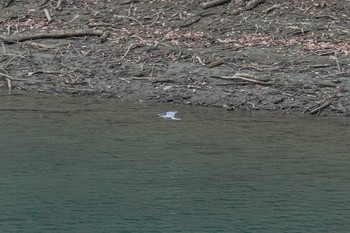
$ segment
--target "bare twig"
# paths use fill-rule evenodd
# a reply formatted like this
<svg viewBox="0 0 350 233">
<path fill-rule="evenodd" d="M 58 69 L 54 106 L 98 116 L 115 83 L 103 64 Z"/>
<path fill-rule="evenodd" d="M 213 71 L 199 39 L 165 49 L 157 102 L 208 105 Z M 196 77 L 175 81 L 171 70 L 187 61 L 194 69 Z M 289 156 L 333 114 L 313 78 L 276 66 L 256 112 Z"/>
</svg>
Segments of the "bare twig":
<svg viewBox="0 0 350 233">
<path fill-rule="evenodd" d="M 153 64 L 151 70 L 151 72 L 150 77 L 153 78 L 154 68 L 155 68 L 155 64 Z"/>
<path fill-rule="evenodd" d="M 207 65 L 208 68 L 213 68 L 221 65 L 225 63 L 225 60 L 223 59 L 219 59 L 221 60 L 218 60 L 211 62 L 208 64 Z"/>
<path fill-rule="evenodd" d="M 279 7 L 281 6 L 278 4 L 276 4 L 268 8 L 263 11 L 264 14 L 267 14 Z"/>
<path fill-rule="evenodd" d="M 261 85 L 273 85 L 273 83 L 263 81 L 259 80 L 259 78 L 257 76 L 246 73 L 241 73 L 237 72 L 235 75 L 231 76 L 212 76 L 212 77 L 224 79 L 229 79 L 233 80 L 236 79 L 249 82 L 255 83 Z"/>
<path fill-rule="evenodd" d="M 264 3 L 267 0 L 254 0 L 250 1 L 245 7 L 240 8 L 240 7 L 235 9 L 230 12 L 233 15 L 237 15 L 243 12 L 244 11 L 251 10 L 260 4 Z"/>
<path fill-rule="evenodd" d="M 63 0 L 58 0 L 57 4 L 55 8 L 57 10 L 61 11 L 62 9 L 62 4 Z"/>
<path fill-rule="evenodd" d="M 127 50 L 124 55 L 123 55 L 121 59 L 123 60 L 127 55 L 129 52 L 131 48 L 135 46 L 133 43 L 132 45 L 128 46 Z"/>
<path fill-rule="evenodd" d="M 198 22 L 202 17 L 200 16 L 196 16 L 198 17 L 195 17 L 191 19 L 180 25 L 180 27 L 187 27 Z"/>
<path fill-rule="evenodd" d="M 11 93 L 12 88 L 12 84 L 11 80 L 14 78 L 12 76 L 2 73 L 0 73 L 0 77 L 2 77 L 6 80 L 8 88 L 8 89 Z"/>
<path fill-rule="evenodd" d="M 45 5 L 49 0 L 43 0 L 39 5 L 39 7 L 41 7 Z"/>
<path fill-rule="evenodd" d="M 49 12 L 45 7 L 44 12 L 46 17 L 49 23 L 53 22 L 52 21 L 52 20 L 51 16 Z"/>
<path fill-rule="evenodd" d="M 204 9 L 207 9 L 208 8 L 217 6 L 223 4 L 230 2 L 232 0 L 213 0 L 211 1 L 202 3 L 201 7 Z"/>
<path fill-rule="evenodd" d="M 144 25 L 138 20 L 133 17 L 127 16 L 117 15 L 118 18 L 124 18 L 132 20 L 136 22 L 142 27 L 144 27 Z"/>
<path fill-rule="evenodd" d="M 127 1 L 123 1 L 118 4 L 123 5 L 124 5 L 132 3 L 136 3 L 140 1 L 138 0 L 125 0 Z"/>
<path fill-rule="evenodd" d="M 201 58 L 197 53 L 194 58 L 194 59 L 198 61 L 201 65 L 206 66 L 206 65 L 202 60 Z"/>
<path fill-rule="evenodd" d="M 11 36 L 1 35 L 0 33 L 0 41 L 4 42 L 9 44 L 17 42 L 23 42 L 23 41 L 40 39 L 55 38 L 57 39 L 62 38 L 73 37 L 94 36 L 102 36 L 104 32 L 103 30 L 61 30 L 63 31 L 47 32 L 34 34 L 26 35 L 21 35 Z"/>
<path fill-rule="evenodd" d="M 335 53 L 334 51 L 334 58 L 337 64 L 338 72 L 339 73 L 341 73 L 341 70 L 339 62 L 337 55 L 336 51 Z"/>
<path fill-rule="evenodd" d="M 148 27 L 150 27 L 154 25 L 156 23 L 160 16 L 160 14 L 161 13 L 157 12 L 157 15 L 155 19 Z"/>
<path fill-rule="evenodd" d="M 325 102 L 321 105 L 315 108 L 308 113 L 311 114 L 319 113 L 324 109 L 331 105 L 331 101 L 327 101 Z"/>
</svg>

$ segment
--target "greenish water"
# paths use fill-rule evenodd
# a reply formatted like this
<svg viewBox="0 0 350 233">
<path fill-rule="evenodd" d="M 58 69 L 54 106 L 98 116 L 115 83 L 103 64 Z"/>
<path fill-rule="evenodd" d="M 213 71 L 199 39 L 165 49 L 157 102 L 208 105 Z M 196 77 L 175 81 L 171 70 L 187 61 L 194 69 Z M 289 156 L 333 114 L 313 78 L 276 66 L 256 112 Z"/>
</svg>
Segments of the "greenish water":
<svg viewBox="0 0 350 233">
<path fill-rule="evenodd" d="M 259 114 L 242 114 L 215 109 L 165 105 L 127 104 L 114 101 L 82 98 L 35 96 L 0 96 L 0 232 L 350 232 L 350 155 L 349 150 L 350 126 L 349 119 L 325 119 Z M 168 110 L 179 110 L 182 121 L 166 121 L 155 115 Z"/>
</svg>

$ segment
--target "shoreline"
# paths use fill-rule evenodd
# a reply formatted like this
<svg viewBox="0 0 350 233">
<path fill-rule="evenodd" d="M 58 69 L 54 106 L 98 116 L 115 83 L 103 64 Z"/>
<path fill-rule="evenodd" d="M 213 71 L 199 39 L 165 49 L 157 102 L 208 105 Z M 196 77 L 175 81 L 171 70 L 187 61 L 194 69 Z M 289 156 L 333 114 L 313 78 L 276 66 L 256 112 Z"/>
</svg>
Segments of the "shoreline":
<svg viewBox="0 0 350 233">
<path fill-rule="evenodd" d="M 350 116 L 350 42 L 346 36 L 350 33 L 340 29 L 347 25 L 347 3 L 340 4 L 337 18 L 322 17 L 314 19 L 320 13 L 333 15 L 332 4 L 321 6 L 316 5 L 311 1 L 303 1 L 304 6 L 311 6 L 310 10 L 300 18 L 297 13 L 301 10 L 290 0 L 267 12 L 273 6 L 266 2 L 249 11 L 234 15 L 221 12 L 229 6 L 225 4 L 209 8 L 204 12 L 199 3 L 175 3 L 171 1 L 154 2 L 140 1 L 126 4 L 85 1 L 75 1 L 73 6 L 63 5 L 61 12 L 50 5 L 45 6 L 53 12 L 52 22 L 48 22 L 42 14 L 42 9 L 35 4 L 30 11 L 28 7 L 33 1 L 25 2 L 14 2 L 8 7 L 1 9 L 4 13 L 0 18 L 0 41 L 2 45 L 0 56 L 0 88 L 2 92 L 20 90 L 60 94 L 96 96 L 104 98 L 118 98 L 126 101 L 160 103 L 169 103 L 210 107 L 218 107 L 233 111 L 263 111 L 290 114 L 326 116 Z M 19 12 L 26 16 L 18 24 L 19 32 L 15 31 L 14 12 Z M 123 17 L 130 9 L 134 10 L 131 16 Z M 42 38 L 23 40 L 39 35 L 46 35 Z M 118 8 L 119 15 L 112 13 Z M 331 25 L 321 29 L 320 25 Z M 8 38 L 17 38 L 16 42 Z M 182 11 L 182 19 L 178 13 Z M 249 20 L 243 17 L 249 15 Z M 52 34 L 45 34 L 48 30 Z"/>
</svg>

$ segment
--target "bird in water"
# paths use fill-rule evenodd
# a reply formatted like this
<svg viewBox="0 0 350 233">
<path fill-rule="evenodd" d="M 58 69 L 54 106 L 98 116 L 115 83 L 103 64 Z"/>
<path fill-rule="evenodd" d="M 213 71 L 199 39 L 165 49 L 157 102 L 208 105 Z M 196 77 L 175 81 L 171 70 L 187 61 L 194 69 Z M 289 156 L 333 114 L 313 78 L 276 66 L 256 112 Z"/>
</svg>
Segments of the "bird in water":
<svg viewBox="0 0 350 233">
<path fill-rule="evenodd" d="M 179 112 L 175 111 L 169 111 L 165 113 L 157 114 L 157 115 L 167 120 L 181 120 L 180 118 L 176 118 L 175 115 Z"/>
</svg>

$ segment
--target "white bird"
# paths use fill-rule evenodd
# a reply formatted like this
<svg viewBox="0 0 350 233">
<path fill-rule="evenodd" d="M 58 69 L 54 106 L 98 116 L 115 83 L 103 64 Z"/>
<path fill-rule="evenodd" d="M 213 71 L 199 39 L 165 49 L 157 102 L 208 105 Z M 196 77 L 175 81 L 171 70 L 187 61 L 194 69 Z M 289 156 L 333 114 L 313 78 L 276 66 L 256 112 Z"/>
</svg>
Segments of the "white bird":
<svg viewBox="0 0 350 233">
<path fill-rule="evenodd" d="M 157 114 L 157 115 L 167 120 L 180 120 L 182 119 L 178 118 L 175 117 L 176 113 L 179 113 L 176 111 L 169 111 L 165 113 Z"/>
</svg>

